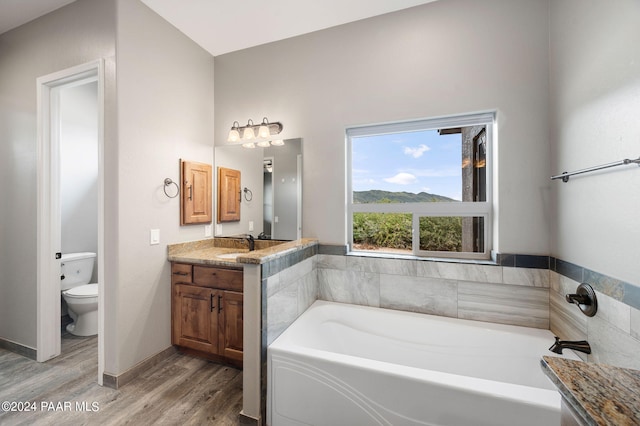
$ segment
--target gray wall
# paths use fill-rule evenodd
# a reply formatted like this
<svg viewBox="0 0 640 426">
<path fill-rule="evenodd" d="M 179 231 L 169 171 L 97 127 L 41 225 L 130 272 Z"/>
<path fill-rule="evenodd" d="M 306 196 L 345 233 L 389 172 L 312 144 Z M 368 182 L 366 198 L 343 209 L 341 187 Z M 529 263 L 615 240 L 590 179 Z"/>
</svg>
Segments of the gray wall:
<svg viewBox="0 0 640 426">
<path fill-rule="evenodd" d="M 105 125 L 113 127 L 113 70 L 115 50 L 115 1 L 103 0 L 84 0 L 76 2 L 8 32 L 0 35 L 0 144 L 0 180 L 2 184 L 2 201 L 0 205 L 0 293 L 0 337 L 32 348 L 36 347 L 36 192 L 37 188 L 36 117 L 36 78 L 99 58 L 105 58 L 107 74 Z"/>
<path fill-rule="evenodd" d="M 581 268 L 569 268 L 568 274 L 551 273 L 551 330 L 563 338 L 574 340 L 588 339 L 593 351 L 588 360 L 638 369 L 640 364 L 640 268 L 638 244 L 640 233 L 638 214 L 640 210 L 640 167 L 632 165 L 597 173 L 572 177 L 568 183 L 554 182 L 552 188 L 555 216 L 551 230 L 553 255 Z M 551 168 L 554 174 L 629 158 L 637 158 L 640 154 L 640 78 L 640 51 L 637 47 L 640 36 L 640 3 L 634 0 L 592 1 L 587 6 L 580 0 L 561 0 L 550 3 Z M 573 291 L 582 280 L 593 284 L 597 291 L 599 309 L 596 316 L 589 318 L 564 301 L 563 295 Z"/>
<path fill-rule="evenodd" d="M 233 121 L 266 116 L 284 124 L 283 138 L 302 137 L 304 154 L 303 211 L 303 236 L 319 238 L 325 244 L 342 244 L 346 243 L 345 192 L 345 130 L 348 126 L 497 109 L 498 133 L 499 182 L 496 194 L 497 232 L 494 248 L 506 253 L 549 254 L 548 228 L 551 215 L 549 210 L 548 83 L 548 1 L 542 0 L 500 1 L 446 0 L 216 57 L 216 144 L 222 144 Z"/>
<path fill-rule="evenodd" d="M 298 195 L 297 158 L 298 154 L 302 154 L 301 145 L 301 140 L 287 140 L 284 146 L 277 146 L 265 148 L 264 153 L 264 157 L 273 157 L 273 168 L 272 179 L 274 219 L 278 217 L 278 223 L 273 223 L 272 228 L 272 238 L 276 239 L 293 240 L 297 239 L 297 217 Z"/>
<path fill-rule="evenodd" d="M 0 176 L 6 185 L 0 210 L 0 338 L 33 348 L 36 344 L 36 83 L 37 77 L 100 58 L 105 58 L 106 79 L 105 84 L 105 294 L 105 372 L 116 375 L 170 346 L 170 277 L 165 244 L 204 238 L 204 226 L 179 227 L 179 199 L 168 199 L 163 192 L 163 181 L 167 176 L 179 182 L 179 158 L 213 164 L 213 57 L 141 3 L 127 0 L 80 0 L 0 36 Z M 149 246 L 149 231 L 153 228 L 160 229 L 160 245 Z"/>
<path fill-rule="evenodd" d="M 62 89 L 60 95 L 61 120 L 60 143 L 60 189 L 61 211 L 61 249 L 63 253 L 82 252 L 98 252 L 98 153 L 98 91 L 97 82 Z M 95 265 L 91 282 L 97 282 L 97 264 Z"/>
<path fill-rule="evenodd" d="M 106 283 L 105 291 L 112 302 L 107 312 L 113 327 L 113 334 L 104 337 L 107 352 L 105 372 L 115 374 L 122 373 L 132 366 L 170 346 L 170 267 L 167 261 L 167 244 L 204 238 L 204 225 L 179 226 L 179 198 L 166 198 L 163 191 L 163 180 L 167 177 L 179 182 L 179 158 L 213 164 L 213 57 L 140 2 L 128 0 L 118 0 L 117 19 L 118 162 L 117 173 L 117 244 L 115 250 L 118 256 L 117 281 Z M 149 246 L 149 231 L 153 228 L 160 229 L 160 245 Z"/>
<path fill-rule="evenodd" d="M 553 174 L 640 156 L 640 78 L 640 50 L 636 48 L 640 37 L 640 2 L 632 0 L 590 2 L 586 8 L 581 1 L 563 0 L 551 2 L 551 105 L 552 118 L 551 135 L 552 144 L 551 161 Z M 627 166 L 606 172 L 575 177 L 568 183 L 554 182 L 553 189 L 556 215 L 551 233 L 554 237 L 552 253 L 560 258 L 616 278 L 640 285 L 640 267 L 638 245 L 640 234 L 638 215 L 640 208 L 640 166 Z"/>
<path fill-rule="evenodd" d="M 230 236 L 250 233 L 256 237 L 263 229 L 263 172 L 263 148 L 258 147 L 251 149 L 243 148 L 240 144 L 231 146 L 220 146 L 215 148 L 215 167 L 214 205 L 214 221 L 216 225 L 215 236 Z M 240 209 L 241 214 L 240 221 L 217 223 L 217 186 L 218 166 L 241 171 L 241 189 L 247 188 L 252 192 L 253 197 L 247 194 L 247 200 L 243 191 Z M 249 221 L 254 223 L 254 230 L 249 232 Z"/>
</svg>

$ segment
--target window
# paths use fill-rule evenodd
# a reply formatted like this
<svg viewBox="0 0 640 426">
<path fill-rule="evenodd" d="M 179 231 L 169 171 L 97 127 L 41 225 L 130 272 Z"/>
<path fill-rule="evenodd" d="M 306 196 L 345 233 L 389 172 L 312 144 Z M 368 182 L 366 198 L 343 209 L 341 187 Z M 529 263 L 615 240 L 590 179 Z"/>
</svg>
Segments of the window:
<svg viewBox="0 0 640 426">
<path fill-rule="evenodd" d="M 347 129 L 348 159 L 348 224 L 352 251 L 368 251 L 454 258 L 489 259 L 491 249 L 491 155 L 494 120 L 493 112 L 469 115 L 357 127 Z"/>
</svg>

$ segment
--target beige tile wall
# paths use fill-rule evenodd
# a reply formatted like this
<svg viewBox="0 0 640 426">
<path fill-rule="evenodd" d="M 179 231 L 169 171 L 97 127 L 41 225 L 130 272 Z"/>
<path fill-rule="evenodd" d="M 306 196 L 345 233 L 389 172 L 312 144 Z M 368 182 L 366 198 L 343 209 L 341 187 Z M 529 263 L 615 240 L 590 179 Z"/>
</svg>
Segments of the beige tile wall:
<svg viewBox="0 0 640 426">
<path fill-rule="evenodd" d="M 317 255 L 319 299 L 325 300 L 425 313 L 453 317 L 549 329 L 549 271 L 545 269 L 514 268 L 493 265 L 471 264 L 348 256 Z"/>
<path fill-rule="evenodd" d="M 593 362 L 604 363 L 629 368 L 640 369 L 640 311 L 626 304 L 596 290 L 598 305 L 598 311 L 594 317 L 587 317 L 580 311 L 578 307 L 565 301 L 564 295 L 568 293 L 575 293 L 577 287 L 580 283 L 558 273 L 551 271 L 550 276 L 551 289 L 550 294 L 550 305 L 551 309 L 550 324 L 550 330 L 564 340 L 588 340 L 592 349 L 592 355 L 579 354 L 583 359 Z"/>
</svg>

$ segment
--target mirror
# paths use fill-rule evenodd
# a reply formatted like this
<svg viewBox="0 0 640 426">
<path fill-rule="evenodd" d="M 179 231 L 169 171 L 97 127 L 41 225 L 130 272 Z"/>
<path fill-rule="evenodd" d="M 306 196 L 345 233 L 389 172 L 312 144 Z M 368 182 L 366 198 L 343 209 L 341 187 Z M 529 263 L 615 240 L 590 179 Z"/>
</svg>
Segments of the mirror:
<svg viewBox="0 0 640 426">
<path fill-rule="evenodd" d="M 215 235 L 220 237 L 251 233 L 254 237 L 264 239 L 293 240 L 301 238 L 302 178 L 302 139 L 286 139 L 283 146 L 258 147 L 251 149 L 244 148 L 240 145 L 215 146 L 215 157 L 216 175 L 219 167 L 235 169 L 241 171 L 240 222 L 216 223 Z"/>
</svg>

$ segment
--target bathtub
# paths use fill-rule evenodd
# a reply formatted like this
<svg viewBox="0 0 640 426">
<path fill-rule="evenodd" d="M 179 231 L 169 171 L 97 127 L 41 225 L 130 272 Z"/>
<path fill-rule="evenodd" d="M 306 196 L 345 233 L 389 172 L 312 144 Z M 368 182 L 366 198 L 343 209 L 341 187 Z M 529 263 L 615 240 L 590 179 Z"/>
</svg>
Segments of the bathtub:
<svg viewBox="0 0 640 426">
<path fill-rule="evenodd" d="M 547 350 L 554 340 L 551 331 L 466 320 L 321 301 L 317 301 L 268 347 L 267 424 L 272 426 L 293 425 L 453 425 L 457 426 L 538 425 L 560 425 L 560 394 L 540 369 L 541 355 L 555 355 Z M 579 359 L 573 352 L 565 350 L 565 357 Z"/>
</svg>

